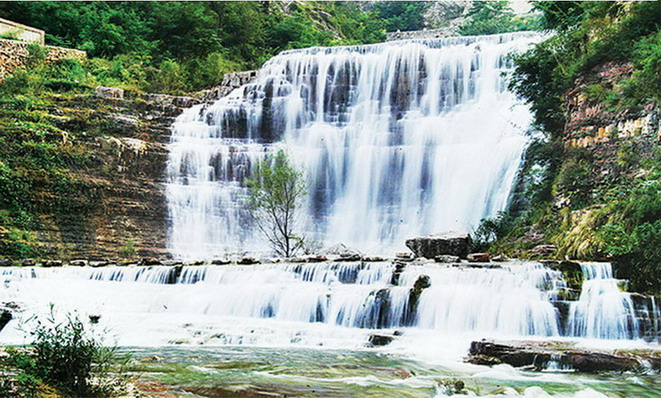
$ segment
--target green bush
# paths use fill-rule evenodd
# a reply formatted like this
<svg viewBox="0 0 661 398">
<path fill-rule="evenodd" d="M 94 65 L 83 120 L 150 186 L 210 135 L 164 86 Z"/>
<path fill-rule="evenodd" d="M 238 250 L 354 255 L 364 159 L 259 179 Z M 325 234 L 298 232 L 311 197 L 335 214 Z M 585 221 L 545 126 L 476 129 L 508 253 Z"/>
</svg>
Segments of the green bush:
<svg viewBox="0 0 661 398">
<path fill-rule="evenodd" d="M 122 248 L 120 248 L 119 253 L 122 258 L 131 258 L 135 256 L 137 252 L 136 249 L 135 241 L 132 239 L 128 239 Z"/>
<path fill-rule="evenodd" d="M 51 306 L 51 313 L 44 319 L 34 319 L 34 329 L 30 332 L 33 338 L 30 350 L 21 350 L 15 349 L 10 351 L 9 365 L 21 369 L 25 378 L 52 386 L 68 396 L 85 397 L 108 396 L 123 383 L 123 379 L 110 378 L 109 371 L 115 361 L 119 360 L 115 347 L 104 347 L 102 338 L 94 335 L 77 315 L 68 314 L 63 321 L 57 320 L 55 312 Z"/>
<path fill-rule="evenodd" d="M 184 67 L 176 61 L 170 59 L 164 61 L 159 64 L 158 69 L 154 70 L 153 74 L 150 80 L 152 81 L 150 88 L 151 91 L 173 94 L 181 94 L 186 87 L 186 73 Z"/>
<path fill-rule="evenodd" d="M 594 179 L 591 172 L 591 163 L 589 159 L 578 157 L 572 157 L 565 161 L 560 171 L 556 181 L 556 186 L 557 194 L 566 194 L 569 198 L 572 209 L 579 209 L 585 207 L 591 203 L 592 199 L 592 191 L 594 184 Z"/>
</svg>

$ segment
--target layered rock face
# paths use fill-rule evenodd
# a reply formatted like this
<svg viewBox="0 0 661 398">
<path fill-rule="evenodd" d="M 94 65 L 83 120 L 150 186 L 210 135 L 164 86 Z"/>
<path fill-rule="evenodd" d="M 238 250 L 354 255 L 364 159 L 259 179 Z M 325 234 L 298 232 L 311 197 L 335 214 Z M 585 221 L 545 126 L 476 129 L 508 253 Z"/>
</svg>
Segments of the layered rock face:
<svg viewBox="0 0 661 398">
<path fill-rule="evenodd" d="M 182 108 L 171 104 L 163 104 L 144 97 L 124 98 L 123 91 L 99 89 L 95 95 L 61 100 L 53 110 L 58 116 L 57 126 L 75 136 L 74 140 L 93 154 L 87 167 L 75 170 L 77 177 L 93 191 L 91 203 L 84 203 L 90 210 L 83 214 L 62 214 L 55 209 L 51 212 L 42 210 L 39 215 L 39 228 L 33 231 L 37 238 L 36 245 L 47 255 L 69 258 L 83 257 L 92 259 L 105 258 L 117 258 L 122 248 L 129 246 L 135 247 L 137 255 L 164 255 L 166 220 L 167 214 L 164 198 L 163 178 L 169 137 L 169 125 Z"/>
<path fill-rule="evenodd" d="M 117 259 L 121 257 L 167 257 L 166 240 L 168 211 L 165 200 L 165 170 L 171 133 L 170 128 L 175 118 L 185 109 L 198 104 L 212 101 L 253 78 L 254 71 L 226 75 L 223 84 L 213 89 L 198 93 L 194 97 L 159 94 L 143 94 L 125 93 L 122 89 L 110 87 L 97 87 L 93 92 L 72 97 L 56 96 L 47 116 L 61 136 L 62 142 L 57 143 L 59 151 L 73 150 L 86 153 L 86 161 L 70 166 L 69 175 L 84 187 L 76 199 L 76 203 L 63 203 L 57 192 L 37 190 L 33 192 L 39 204 L 34 210 L 35 225 L 29 227 L 32 240 L 28 243 L 44 257 L 69 259 L 82 258 L 93 260 Z M 11 244 L 12 238 L 0 227 L 0 253 L 5 244 Z"/>
</svg>

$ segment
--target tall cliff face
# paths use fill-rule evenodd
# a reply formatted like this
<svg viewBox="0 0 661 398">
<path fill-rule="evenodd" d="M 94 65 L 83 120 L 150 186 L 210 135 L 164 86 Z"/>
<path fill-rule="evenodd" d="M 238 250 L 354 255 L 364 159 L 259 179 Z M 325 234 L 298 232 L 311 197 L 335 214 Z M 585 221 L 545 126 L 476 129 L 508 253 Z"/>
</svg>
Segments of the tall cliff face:
<svg viewBox="0 0 661 398">
<path fill-rule="evenodd" d="M 79 206 L 87 211 L 63 211 L 55 203 L 57 192 L 33 192 L 41 197 L 37 212 L 36 228 L 30 229 L 31 243 L 43 256 L 105 258 L 117 258 L 122 248 L 135 246 L 138 255 L 164 254 L 166 213 L 162 181 L 167 154 L 166 142 L 169 138 L 169 125 L 183 107 L 138 97 L 130 99 L 112 98 L 108 92 L 117 97 L 120 90 L 108 91 L 98 90 L 97 95 L 83 96 L 59 100 L 50 112 L 57 117 L 55 124 L 80 148 L 92 154 L 84 167 L 76 167 L 71 171 L 85 187 L 86 192 L 81 192 Z M 8 239 L 5 233 L 0 239 Z"/>
</svg>

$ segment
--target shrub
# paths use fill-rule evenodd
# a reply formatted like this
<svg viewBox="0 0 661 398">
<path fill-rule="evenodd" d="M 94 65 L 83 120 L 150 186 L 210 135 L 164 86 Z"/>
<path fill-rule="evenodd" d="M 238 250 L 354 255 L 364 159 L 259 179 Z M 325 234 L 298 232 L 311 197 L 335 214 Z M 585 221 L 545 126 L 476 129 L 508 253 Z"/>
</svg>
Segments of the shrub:
<svg viewBox="0 0 661 398">
<path fill-rule="evenodd" d="M 30 350 L 10 350 L 9 364 L 21 369 L 26 379 L 38 380 L 56 388 L 65 394 L 80 397 L 107 396 L 111 394 L 113 390 L 120 386 L 123 380 L 115 378 L 111 379 L 108 373 L 113 362 L 118 359 L 116 348 L 103 346 L 103 338 L 94 335 L 80 319 L 76 314 L 68 314 L 63 321 L 59 321 L 52 306 L 50 313 L 44 320 L 34 319 L 35 324 L 34 328 L 30 333 L 33 338 Z"/>
<path fill-rule="evenodd" d="M 120 248 L 119 253 L 123 258 L 130 258 L 136 255 L 136 249 L 135 242 L 133 239 L 128 239 L 122 248 Z"/>
<path fill-rule="evenodd" d="M 185 70 L 182 65 L 177 62 L 178 61 L 168 59 L 160 63 L 158 69 L 153 71 L 153 76 L 150 80 L 152 81 L 151 90 L 155 92 L 158 92 L 174 94 L 181 94 L 186 88 Z"/>
</svg>

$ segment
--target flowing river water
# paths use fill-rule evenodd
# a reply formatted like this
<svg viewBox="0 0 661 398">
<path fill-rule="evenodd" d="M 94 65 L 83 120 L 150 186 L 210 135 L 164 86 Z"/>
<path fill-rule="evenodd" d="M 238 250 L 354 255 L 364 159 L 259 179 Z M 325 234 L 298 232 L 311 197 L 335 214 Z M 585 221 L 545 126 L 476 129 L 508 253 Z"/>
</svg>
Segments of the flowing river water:
<svg viewBox="0 0 661 398">
<path fill-rule="evenodd" d="M 488 268 L 429 263 L 407 264 L 395 286 L 392 282 L 394 263 L 331 262 L 317 263 L 204 266 L 13 268 L 3 270 L 2 302 L 15 302 L 23 311 L 0 335 L 2 344 L 24 344 L 27 338 L 20 330 L 21 319 L 48 312 L 51 302 L 63 313 L 77 310 L 82 316 L 101 315 L 97 330 L 106 329 L 118 344 L 143 357 L 158 356 L 160 361 L 136 367 L 161 381 L 199 391 L 216 388 L 233 388 L 245 384 L 254 389 L 304 396 L 317 395 L 345 396 L 355 393 L 378 396 L 428 396 L 445 393 L 444 384 L 459 378 L 473 391 L 483 394 L 518 393 L 541 398 L 547 393 L 578 394 L 585 397 L 600 396 L 595 392 L 638 391 L 653 397 L 655 374 L 594 377 L 568 373 L 549 366 L 545 372 L 533 373 L 502 365 L 491 368 L 463 363 L 471 341 L 489 338 L 508 340 L 556 341 L 591 347 L 633 349 L 659 347 L 642 339 L 658 335 L 659 312 L 653 300 L 633 302 L 631 294 L 620 291 L 607 263 L 582 263 L 585 276 L 581 295 L 567 301 L 561 293 L 566 287 L 561 273 L 535 262 L 511 262 Z M 428 276 L 431 286 L 422 291 L 415 306 L 410 306 L 414 284 L 422 274 Z M 370 348 L 367 341 L 373 333 L 395 336 L 391 345 Z"/>
</svg>

